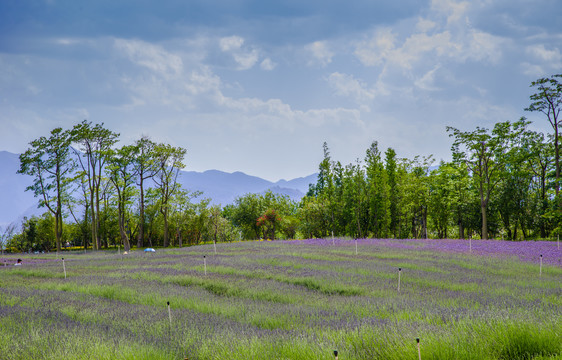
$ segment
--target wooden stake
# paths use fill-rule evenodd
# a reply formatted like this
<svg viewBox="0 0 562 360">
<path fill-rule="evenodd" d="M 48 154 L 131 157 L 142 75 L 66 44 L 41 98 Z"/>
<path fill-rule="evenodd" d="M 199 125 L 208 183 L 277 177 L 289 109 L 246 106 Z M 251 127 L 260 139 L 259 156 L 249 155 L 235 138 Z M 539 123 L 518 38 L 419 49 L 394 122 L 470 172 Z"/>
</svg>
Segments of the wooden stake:
<svg viewBox="0 0 562 360">
<path fill-rule="evenodd" d="M 167 305 L 169 317 L 170 329 L 172 325 L 171 312 L 170 307 L 170 303 L 168 300 Z"/>
<path fill-rule="evenodd" d="M 470 253 L 472 253 L 472 244 L 470 236 L 469 238 L 469 243 Z"/>
<path fill-rule="evenodd" d="M 213 242 L 214 246 L 214 250 L 215 256 L 217 252 L 216 243 L 217 242 Z"/>
<path fill-rule="evenodd" d="M 540 262 L 539 275 L 541 278 L 542 274 L 542 261 L 543 257 L 541 253 L 540 258 Z"/>
<path fill-rule="evenodd" d="M 67 276 L 65 266 L 65 262 L 63 257 L 62 260 L 63 264 L 63 268 L 65 277 L 66 280 Z"/>
<path fill-rule="evenodd" d="M 401 268 L 399 268 L 398 271 L 398 292 L 400 292 L 401 278 Z"/>
<path fill-rule="evenodd" d="M 333 246 L 335 246 L 335 241 L 333 231 L 332 232 L 332 238 Z"/>
<path fill-rule="evenodd" d="M 206 259 L 206 256 L 204 256 L 204 274 L 207 275 Z"/>
<path fill-rule="evenodd" d="M 421 360 L 421 354 L 420 343 L 420 339 L 418 338 L 416 338 L 417 343 L 418 355 L 418 359 Z"/>
<path fill-rule="evenodd" d="M 357 255 L 358 254 L 357 239 L 355 239 L 355 254 Z"/>
</svg>

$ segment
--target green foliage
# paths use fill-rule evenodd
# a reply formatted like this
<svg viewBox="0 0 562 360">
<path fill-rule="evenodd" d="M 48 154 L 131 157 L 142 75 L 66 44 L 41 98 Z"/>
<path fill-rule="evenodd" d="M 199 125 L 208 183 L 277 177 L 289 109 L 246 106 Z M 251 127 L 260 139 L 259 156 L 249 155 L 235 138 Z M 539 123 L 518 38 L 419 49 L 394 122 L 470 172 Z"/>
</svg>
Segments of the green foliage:
<svg viewBox="0 0 562 360">
<path fill-rule="evenodd" d="M 366 149 L 365 156 L 347 165 L 333 159 L 327 143 L 322 144 L 323 158 L 318 167 L 318 178 L 298 204 L 270 191 L 263 194 L 245 194 L 226 206 L 211 206 L 211 199 L 202 198 L 195 202 L 201 193 L 181 189 L 177 179 L 180 170 L 185 167 L 186 149 L 154 142 L 145 136 L 131 144 L 116 147 L 120 135 L 101 125 L 84 120 L 69 130 L 55 127 L 48 136 L 34 140 L 27 151 L 20 156 L 20 173 L 32 176 L 33 184 L 29 188 L 52 215 L 53 222 L 25 220 L 24 230 L 1 236 L 0 246 L 5 245 L 9 238 L 13 248 L 61 249 L 61 243 L 67 241 L 97 250 L 121 244 L 129 251 L 136 241 L 137 248 L 145 246 L 178 246 L 245 239 L 320 238 L 343 236 L 358 238 L 432 238 L 465 237 L 521 239 L 552 238 L 562 233 L 562 208 L 559 193 L 559 118 L 562 102 L 562 75 L 554 75 L 530 83 L 536 91 L 530 98 L 532 104 L 525 110 L 544 113 L 553 128 L 554 134 L 543 134 L 528 130 L 529 120 L 497 122 L 491 130 L 481 127 L 465 131 L 452 127 L 445 128 L 453 140 L 451 161 L 434 166 L 432 156 L 415 156 L 411 159 L 399 158 L 391 147 L 383 153 L 376 140 Z M 37 224 L 42 224 L 41 239 L 36 241 Z M 74 146 L 74 161 L 70 156 L 70 145 Z"/>
</svg>

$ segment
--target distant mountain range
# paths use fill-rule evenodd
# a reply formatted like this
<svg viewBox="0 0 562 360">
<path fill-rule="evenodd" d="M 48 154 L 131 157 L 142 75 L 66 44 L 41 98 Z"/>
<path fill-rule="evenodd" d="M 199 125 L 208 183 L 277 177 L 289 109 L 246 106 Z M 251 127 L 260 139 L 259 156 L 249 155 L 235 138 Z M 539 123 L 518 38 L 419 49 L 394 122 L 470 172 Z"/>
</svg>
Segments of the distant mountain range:
<svg viewBox="0 0 562 360">
<path fill-rule="evenodd" d="M 216 170 L 209 170 L 204 172 L 182 171 L 178 180 L 186 190 L 203 192 L 202 198 L 209 198 L 213 204 L 227 205 L 233 202 L 237 197 L 250 193 L 264 193 L 269 190 L 275 193 L 285 195 L 298 202 L 306 193 L 310 184 L 316 182 L 318 174 L 312 174 L 308 176 L 289 180 L 281 180 L 277 182 L 272 182 L 255 176 L 251 176 L 240 172 L 229 173 Z M 0 151 L 0 226 L 5 226 L 12 222 L 19 222 L 24 216 L 39 215 L 47 210 L 43 208 L 37 209 L 38 199 L 30 192 L 24 189 L 31 184 L 31 177 L 16 173 L 19 168 L 19 155 L 4 151 Z"/>
</svg>

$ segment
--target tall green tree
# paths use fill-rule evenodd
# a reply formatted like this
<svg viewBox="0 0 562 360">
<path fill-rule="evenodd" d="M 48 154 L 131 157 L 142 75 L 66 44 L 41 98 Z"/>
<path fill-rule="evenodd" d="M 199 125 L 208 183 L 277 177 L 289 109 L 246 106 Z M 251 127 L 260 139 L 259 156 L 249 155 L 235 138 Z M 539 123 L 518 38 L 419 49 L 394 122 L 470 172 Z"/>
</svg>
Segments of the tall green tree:
<svg viewBox="0 0 562 360">
<path fill-rule="evenodd" d="M 560 113 L 562 109 L 562 82 L 559 80 L 562 79 L 562 74 L 557 74 L 547 78 L 541 78 L 532 82 L 530 86 L 536 88 L 536 92 L 530 96 L 531 104 L 524 110 L 534 112 L 540 112 L 544 114 L 554 131 L 554 149 L 555 175 L 555 186 L 556 196 L 559 197 L 560 187 L 560 142 L 559 135 L 561 122 Z"/>
<path fill-rule="evenodd" d="M 240 228 L 245 239 L 259 239 L 260 229 L 256 221 L 263 212 L 260 196 L 257 194 L 252 194 L 250 193 L 245 195 L 237 197 L 232 204 L 225 206 L 225 214 L 234 225 Z"/>
<path fill-rule="evenodd" d="M 155 150 L 156 144 L 144 135 L 141 139 L 137 140 L 135 144 L 137 151 L 137 153 L 134 159 L 134 170 L 137 175 L 137 185 L 139 188 L 139 228 L 137 240 L 137 247 L 139 248 L 143 247 L 146 234 L 145 201 L 145 192 L 146 188 L 145 184 L 148 180 L 153 178 L 158 171 L 158 167 L 159 165 L 156 159 Z"/>
<path fill-rule="evenodd" d="M 73 141 L 79 145 L 75 151 L 81 170 L 81 174 L 86 180 L 90 196 L 91 222 L 92 241 L 93 249 L 97 250 L 101 248 L 100 227 L 100 209 L 102 188 L 103 172 L 106 163 L 110 155 L 109 151 L 118 140 L 119 134 L 104 128 L 103 123 L 92 125 L 92 123 L 85 120 L 73 127 L 72 132 Z"/>
<path fill-rule="evenodd" d="M 392 148 L 388 148 L 385 154 L 385 167 L 386 177 L 388 182 L 389 202 L 389 230 L 390 234 L 394 237 L 398 237 L 399 219 L 399 213 L 398 209 L 399 195 L 397 185 L 397 171 L 396 152 Z"/>
<path fill-rule="evenodd" d="M 72 142 L 72 137 L 70 132 L 59 127 L 52 130 L 49 137 L 41 137 L 30 142 L 31 147 L 27 149 L 24 153 L 20 155 L 20 166 L 18 173 L 29 175 L 33 178 L 33 183 L 25 189 L 33 192 L 35 196 L 40 198 L 39 205 L 41 207 L 45 206 L 54 217 L 54 230 L 57 250 L 61 250 L 61 241 L 63 234 L 63 200 L 67 193 L 70 178 L 75 165 L 70 156 L 70 146 Z"/>
<path fill-rule="evenodd" d="M 421 157 L 417 156 L 412 160 L 403 159 L 406 171 L 406 175 L 405 182 L 403 182 L 404 198 L 403 206 L 411 226 L 411 236 L 415 238 L 427 238 L 428 203 L 430 195 L 429 176 L 429 168 L 433 161 L 432 156 L 426 157 Z"/>
<path fill-rule="evenodd" d="M 428 213 L 434 228 L 437 233 L 437 237 L 442 239 L 448 237 L 448 229 L 453 215 L 454 197 L 454 184 L 453 180 L 454 172 L 454 168 L 448 163 L 442 161 L 437 169 L 431 171 L 429 185 Z"/>
<path fill-rule="evenodd" d="M 530 223 L 528 219 L 528 212 L 530 204 L 530 195 L 529 190 L 531 186 L 532 177 L 527 160 L 532 154 L 526 146 L 529 142 L 526 139 L 528 135 L 526 128 L 529 123 L 524 117 L 513 123 L 508 121 L 496 123 L 493 130 L 493 134 L 497 137 L 499 144 L 497 151 L 496 158 L 503 166 L 501 178 L 495 200 L 495 204 L 507 234 L 508 238 L 513 239 L 517 238 L 517 230 L 522 229 L 523 237 L 527 237 L 527 231 Z"/>
<path fill-rule="evenodd" d="M 169 247 L 169 230 L 168 217 L 171 205 L 171 201 L 175 193 L 180 190 L 180 185 L 177 180 L 180 170 L 185 167 L 183 160 L 186 153 L 185 149 L 178 147 L 174 147 L 168 144 L 159 144 L 154 148 L 155 156 L 158 166 L 158 170 L 154 178 L 158 190 L 160 195 L 160 211 L 163 217 L 164 227 L 164 247 Z"/>
<path fill-rule="evenodd" d="M 367 151 L 365 159 L 366 189 L 367 202 L 369 217 L 368 230 L 375 237 L 387 237 L 390 223 L 390 213 L 389 208 L 390 204 L 387 174 L 385 170 L 377 142 L 373 142 Z"/>
<path fill-rule="evenodd" d="M 549 200 L 548 191 L 552 188 L 549 182 L 552 165 L 554 164 L 554 150 L 553 141 L 545 138 L 544 134 L 536 132 L 529 131 L 524 140 L 523 148 L 528 150 L 531 154 L 527 158 L 528 166 L 533 175 L 534 186 L 537 192 L 537 196 L 539 203 L 536 216 L 539 228 L 540 238 L 547 238 L 547 225 L 546 216 L 549 206 Z"/>
<path fill-rule="evenodd" d="M 114 150 L 110 150 L 106 171 L 115 189 L 117 197 L 117 201 L 119 228 L 119 232 L 125 251 L 130 251 L 130 240 L 128 230 L 127 208 L 130 204 L 135 192 L 135 181 L 137 174 L 134 167 L 134 161 L 137 151 L 136 145 L 128 145 Z"/>
<path fill-rule="evenodd" d="M 501 173 L 500 165 L 495 160 L 496 148 L 500 145 L 497 140 L 489 133 L 488 129 L 478 127 L 473 131 L 462 131 L 452 127 L 447 127 L 447 131 L 451 133 L 448 135 L 455 138 L 452 146 L 453 158 L 454 161 L 466 164 L 477 183 L 480 200 L 481 217 L 482 221 L 481 228 L 481 239 L 488 239 L 487 211 L 492 191 L 499 181 Z"/>
</svg>

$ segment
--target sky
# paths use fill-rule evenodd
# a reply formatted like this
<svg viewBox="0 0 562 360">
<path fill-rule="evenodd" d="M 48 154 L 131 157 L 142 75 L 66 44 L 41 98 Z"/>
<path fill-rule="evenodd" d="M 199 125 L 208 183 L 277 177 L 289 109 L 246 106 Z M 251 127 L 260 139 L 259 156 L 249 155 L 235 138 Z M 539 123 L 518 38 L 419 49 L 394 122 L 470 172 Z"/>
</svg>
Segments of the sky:
<svg viewBox="0 0 562 360">
<path fill-rule="evenodd" d="M 372 142 L 377 141 L 382 153 L 390 146 L 403 158 L 434 155 L 435 161 L 452 159 L 446 125 L 467 131 L 526 116 L 536 131 L 553 132 L 544 115 L 523 111 L 530 103 L 531 81 L 562 72 L 562 0 L 400 0 L 294 0 L 280 1 L 258 0 L 0 0 L 0 149 L 16 153 L 25 151 L 30 141 L 46 135 L 55 127 L 70 128 L 83 120 L 99 123 L 120 134 L 120 145 L 130 144 L 142 136 L 187 149 L 185 170 L 201 171 L 215 169 L 230 172 L 239 171 L 273 181 L 301 177 L 316 172 L 323 156 L 322 145 L 327 142 L 332 159 L 345 165 L 363 159 Z"/>
</svg>

